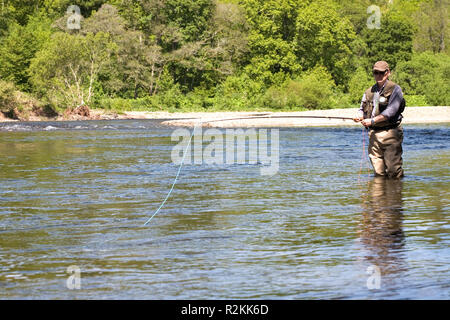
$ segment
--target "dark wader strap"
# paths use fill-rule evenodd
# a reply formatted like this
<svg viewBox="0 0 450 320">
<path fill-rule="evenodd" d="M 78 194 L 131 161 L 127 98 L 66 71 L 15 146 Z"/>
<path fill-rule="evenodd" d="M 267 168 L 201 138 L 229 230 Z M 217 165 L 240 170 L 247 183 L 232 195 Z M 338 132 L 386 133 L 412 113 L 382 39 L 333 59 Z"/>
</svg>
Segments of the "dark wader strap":
<svg viewBox="0 0 450 320">
<path fill-rule="evenodd" d="M 369 129 L 375 131 L 375 132 L 380 131 L 388 130 L 391 129 L 396 128 L 402 123 L 400 122 L 396 123 L 392 125 L 390 125 L 383 127 L 369 127 Z"/>
</svg>

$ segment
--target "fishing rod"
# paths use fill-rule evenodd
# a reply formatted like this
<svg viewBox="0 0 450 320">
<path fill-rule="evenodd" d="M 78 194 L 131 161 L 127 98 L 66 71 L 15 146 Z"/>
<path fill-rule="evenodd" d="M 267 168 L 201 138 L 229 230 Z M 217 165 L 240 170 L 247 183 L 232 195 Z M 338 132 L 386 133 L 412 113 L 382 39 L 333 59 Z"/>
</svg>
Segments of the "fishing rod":
<svg viewBox="0 0 450 320">
<path fill-rule="evenodd" d="M 241 120 L 254 119 L 258 119 L 263 118 L 261 119 L 280 118 L 308 118 L 325 119 L 329 119 L 348 120 L 352 120 L 354 119 L 350 117 L 346 117 L 324 116 L 316 116 L 310 115 L 312 116 L 304 115 L 279 115 L 264 114 L 260 115 L 247 117 L 231 118 L 224 119 L 210 120 L 200 121 L 200 123 L 218 122 L 223 121 Z"/>
</svg>

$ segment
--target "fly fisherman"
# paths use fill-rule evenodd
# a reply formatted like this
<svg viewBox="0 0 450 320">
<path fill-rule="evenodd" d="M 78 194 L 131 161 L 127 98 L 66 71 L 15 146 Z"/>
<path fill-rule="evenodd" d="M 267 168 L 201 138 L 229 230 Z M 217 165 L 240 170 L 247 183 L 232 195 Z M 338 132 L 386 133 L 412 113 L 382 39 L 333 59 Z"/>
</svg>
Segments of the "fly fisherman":
<svg viewBox="0 0 450 320">
<path fill-rule="evenodd" d="M 369 129 L 369 140 L 368 153 L 376 176 L 385 176 L 389 178 L 403 178 L 402 155 L 403 129 L 401 125 L 402 113 L 405 107 L 405 102 L 402 91 L 399 85 L 389 80 L 390 71 L 388 63 L 384 61 L 377 61 L 373 67 L 373 73 L 376 84 L 366 90 L 363 96 L 357 118 L 352 119 L 356 122 L 361 122 L 362 125 Z"/>
</svg>

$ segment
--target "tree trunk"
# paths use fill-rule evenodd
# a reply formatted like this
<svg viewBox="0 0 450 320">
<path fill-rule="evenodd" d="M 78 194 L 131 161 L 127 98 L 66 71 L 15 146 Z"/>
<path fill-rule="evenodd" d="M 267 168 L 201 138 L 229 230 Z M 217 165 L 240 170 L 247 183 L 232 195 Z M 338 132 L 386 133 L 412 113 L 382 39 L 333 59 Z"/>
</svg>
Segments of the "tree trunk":
<svg viewBox="0 0 450 320">
<path fill-rule="evenodd" d="M 154 79 L 154 64 L 152 64 L 151 73 L 150 87 L 149 92 L 150 95 L 153 95 L 153 91 Z"/>
</svg>

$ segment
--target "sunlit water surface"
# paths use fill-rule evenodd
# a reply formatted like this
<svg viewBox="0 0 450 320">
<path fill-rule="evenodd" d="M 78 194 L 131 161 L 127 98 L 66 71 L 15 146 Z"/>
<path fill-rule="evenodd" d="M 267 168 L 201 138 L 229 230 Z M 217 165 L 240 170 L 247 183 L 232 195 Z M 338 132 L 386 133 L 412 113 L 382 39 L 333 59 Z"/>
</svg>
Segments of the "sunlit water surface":
<svg viewBox="0 0 450 320">
<path fill-rule="evenodd" d="M 166 197 L 179 168 L 171 159 L 171 153 L 177 142 L 170 139 L 175 129 L 152 120 L 13 123 L 0 123 L 0 299 L 450 299 L 449 172 L 450 148 L 449 125 L 405 125 L 404 157 L 405 179 L 398 181 L 378 180 L 368 176 L 366 159 L 362 151 L 363 131 L 355 127 L 327 128 L 279 128 L 279 171 L 273 176 L 261 175 L 261 164 L 185 164 L 167 203 L 148 225 L 143 225 Z M 68 286 L 76 284 L 68 270 L 69 265 L 80 269 L 80 289 L 69 290 Z"/>
</svg>

